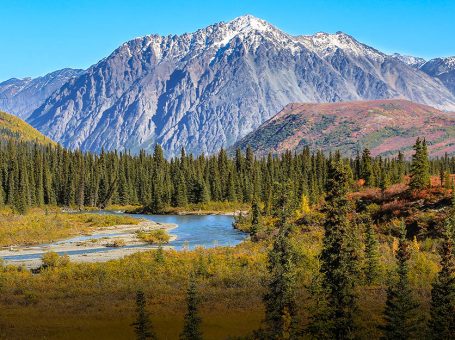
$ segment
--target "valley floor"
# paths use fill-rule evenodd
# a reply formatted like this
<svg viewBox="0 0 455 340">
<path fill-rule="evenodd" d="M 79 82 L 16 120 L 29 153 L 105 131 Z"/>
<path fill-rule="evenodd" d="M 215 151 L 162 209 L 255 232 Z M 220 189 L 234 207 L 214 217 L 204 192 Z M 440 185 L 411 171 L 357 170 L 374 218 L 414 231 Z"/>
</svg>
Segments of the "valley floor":
<svg viewBox="0 0 455 340">
<path fill-rule="evenodd" d="M 65 263 L 42 269 L 39 274 L 34 274 L 25 268 L 7 265 L 0 270 L 0 336 L 9 339 L 47 338 L 52 339 L 131 339 L 134 335 L 132 324 L 136 316 L 135 295 L 138 289 L 143 290 L 147 299 L 146 310 L 150 312 L 153 325 L 160 339 L 176 339 L 181 331 L 186 308 L 185 297 L 190 273 L 197 273 L 197 290 L 201 300 L 200 307 L 204 339 L 222 339 L 250 334 L 259 327 L 264 316 L 262 299 L 268 278 L 267 253 L 271 245 L 270 240 L 265 238 L 256 242 L 246 241 L 235 247 L 200 248 L 190 251 L 176 251 L 171 249 L 161 253 L 157 250 L 149 250 L 103 263 Z M 363 189 L 351 195 L 353 199 L 362 201 L 377 223 L 380 256 L 377 281 L 370 285 L 362 283 L 358 286 L 359 310 L 356 316 L 359 338 L 375 339 L 381 336 L 377 326 L 382 324 L 387 285 L 395 269 L 396 229 L 401 217 L 405 218 L 412 232 L 417 236 L 411 244 L 411 257 L 409 261 L 409 278 L 416 300 L 420 302 L 419 315 L 423 321 L 419 333 L 423 338 L 425 322 L 428 318 L 431 285 L 438 271 L 437 239 L 430 237 L 433 228 L 445 218 L 451 193 L 440 188 L 427 192 L 421 197 L 407 197 L 403 186 L 394 186 L 382 194 L 378 189 Z M 311 293 L 315 289 L 320 263 L 318 257 L 322 246 L 323 232 L 320 223 L 320 212 L 312 211 L 296 222 L 292 234 L 292 242 L 299 256 L 296 274 L 299 327 L 304 328 L 316 308 L 316 302 Z M 273 220 L 263 220 L 264 228 L 273 228 Z M 15 239 L 10 235 L 2 240 Z"/>
</svg>

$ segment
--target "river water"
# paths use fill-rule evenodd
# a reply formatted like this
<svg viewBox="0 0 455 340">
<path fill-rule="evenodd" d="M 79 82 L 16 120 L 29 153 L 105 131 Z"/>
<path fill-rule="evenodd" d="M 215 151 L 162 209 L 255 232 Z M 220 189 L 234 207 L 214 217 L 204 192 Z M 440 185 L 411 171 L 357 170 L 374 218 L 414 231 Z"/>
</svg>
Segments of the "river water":
<svg viewBox="0 0 455 340">
<path fill-rule="evenodd" d="M 176 240 L 170 241 L 167 245 L 177 250 L 190 249 L 197 247 L 211 248 L 218 246 L 234 246 L 242 242 L 248 235 L 233 228 L 232 224 L 234 220 L 233 216 L 219 215 L 158 215 L 126 214 L 121 212 L 105 211 L 95 211 L 94 214 L 107 214 L 126 215 L 153 221 L 157 223 L 170 224 L 176 224 L 177 228 L 170 230 L 169 233 L 176 236 Z M 40 259 L 43 253 L 63 243 L 76 243 L 82 241 L 88 241 L 92 239 L 108 238 L 122 235 L 117 233 L 107 232 L 102 234 L 98 233 L 93 235 L 82 235 L 48 244 L 34 246 L 25 254 L 11 254 L 0 256 L 6 261 L 19 262 Z M 56 252 L 61 255 L 65 254 L 70 255 L 81 255 L 88 256 L 94 253 L 110 252 L 118 250 L 118 248 L 108 247 L 102 247 L 98 248 L 72 250 L 64 252 Z M 153 245 L 127 245 L 121 249 L 128 249 L 132 251 L 140 251 L 146 248 L 157 248 Z"/>
</svg>

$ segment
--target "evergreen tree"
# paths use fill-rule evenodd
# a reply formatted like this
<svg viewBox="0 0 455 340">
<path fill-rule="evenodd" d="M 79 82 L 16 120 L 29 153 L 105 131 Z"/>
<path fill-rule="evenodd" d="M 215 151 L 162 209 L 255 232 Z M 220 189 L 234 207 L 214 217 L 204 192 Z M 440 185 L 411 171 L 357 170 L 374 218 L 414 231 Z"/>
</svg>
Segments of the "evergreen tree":
<svg viewBox="0 0 455 340">
<path fill-rule="evenodd" d="M 435 281 L 432 286 L 431 297 L 431 301 L 429 327 L 429 338 L 436 339 L 453 339 L 455 332 L 455 268 L 453 244 L 455 222 L 455 218 L 452 214 L 446 222 L 446 229 L 444 232 L 442 246 L 440 251 L 441 261 L 441 269 Z"/>
<path fill-rule="evenodd" d="M 397 270 L 398 280 L 392 280 L 387 290 L 387 296 L 386 307 L 384 313 L 385 324 L 381 328 L 384 334 L 384 339 L 409 339 L 414 338 L 418 323 L 417 314 L 418 303 L 413 298 L 408 276 L 408 262 L 410 255 L 408 249 L 408 243 L 406 240 L 406 229 L 403 221 L 401 224 L 400 237 L 398 248 L 396 256 L 398 264 Z"/>
<path fill-rule="evenodd" d="M 425 188 L 429 186 L 430 182 L 429 163 L 428 157 L 428 153 L 425 138 L 422 142 L 418 137 L 414 146 L 415 154 L 413 155 L 410 174 L 411 178 L 409 185 L 412 190 L 420 190 Z"/>
<path fill-rule="evenodd" d="M 403 153 L 400 151 L 399 151 L 396 162 L 396 177 L 394 181 L 396 183 L 401 183 L 403 180 L 405 173 L 405 161 Z"/>
<path fill-rule="evenodd" d="M 450 189 L 452 184 L 451 181 L 451 177 L 449 172 L 447 171 L 445 171 L 444 174 L 443 184 L 445 189 L 448 190 Z"/>
<path fill-rule="evenodd" d="M 139 290 L 136 294 L 136 311 L 137 315 L 135 323 L 133 324 L 135 329 L 136 337 L 139 340 L 153 339 L 157 339 L 152 326 L 149 315 L 146 311 L 146 300 L 143 291 Z"/>
<path fill-rule="evenodd" d="M 178 181 L 175 190 L 176 191 L 175 196 L 175 205 L 179 207 L 184 207 L 188 204 L 187 189 L 186 181 L 182 172 L 181 171 L 178 177 Z"/>
<path fill-rule="evenodd" d="M 323 280 L 322 284 L 326 305 L 312 319 L 310 326 L 310 332 L 317 338 L 347 339 L 352 338 L 356 328 L 353 320 L 356 309 L 356 296 L 354 290 L 356 282 L 355 271 L 357 259 L 353 257 L 353 253 L 349 238 L 350 226 L 348 215 L 350 209 L 347 197 L 348 187 L 348 177 L 343 165 L 340 161 L 332 161 L 329 165 L 326 189 L 327 194 L 325 208 L 326 219 L 324 225 L 325 231 L 321 256 L 321 272 Z"/>
<path fill-rule="evenodd" d="M 365 225 L 365 263 L 364 272 L 366 283 L 370 285 L 375 282 L 378 276 L 379 268 L 379 257 L 378 244 L 375 233 L 374 226 L 370 218 L 367 218 Z"/>
<path fill-rule="evenodd" d="M 258 202 L 256 198 L 254 198 L 251 207 L 251 211 L 252 217 L 251 222 L 250 235 L 253 240 L 255 238 L 259 228 L 260 215 L 260 211 Z"/>
<path fill-rule="evenodd" d="M 374 185 L 374 180 L 371 157 L 369 149 L 365 148 L 363 151 L 362 155 L 361 164 L 361 179 L 362 177 L 365 181 L 365 186 L 370 186 Z"/>
<path fill-rule="evenodd" d="M 441 188 L 444 184 L 445 172 L 444 165 L 442 162 L 439 167 L 439 172 L 440 184 Z"/>
<path fill-rule="evenodd" d="M 390 177 L 388 173 L 384 171 L 380 178 L 380 181 L 379 186 L 381 190 L 381 192 L 383 196 L 385 195 L 385 191 L 389 188 L 390 184 Z"/>
<path fill-rule="evenodd" d="M 265 311 L 264 329 L 262 331 L 261 336 L 269 339 L 293 339 L 296 335 L 296 319 L 297 309 L 295 299 L 295 267 L 296 255 L 290 240 L 291 225 L 289 224 L 288 219 L 290 212 L 288 197 L 289 185 L 284 185 L 281 195 L 279 208 L 280 214 L 279 221 L 277 225 L 278 233 L 274 241 L 273 246 L 268 256 L 268 269 L 270 276 L 268 286 L 268 290 L 264 297 Z"/>
<path fill-rule="evenodd" d="M 180 335 L 180 339 L 185 340 L 197 340 L 202 339 L 202 334 L 200 328 L 201 323 L 201 319 L 198 313 L 199 304 L 200 302 L 199 298 L 197 294 L 197 290 L 196 283 L 194 275 L 191 275 L 187 292 L 187 311 L 185 315 L 183 331 Z"/>
</svg>

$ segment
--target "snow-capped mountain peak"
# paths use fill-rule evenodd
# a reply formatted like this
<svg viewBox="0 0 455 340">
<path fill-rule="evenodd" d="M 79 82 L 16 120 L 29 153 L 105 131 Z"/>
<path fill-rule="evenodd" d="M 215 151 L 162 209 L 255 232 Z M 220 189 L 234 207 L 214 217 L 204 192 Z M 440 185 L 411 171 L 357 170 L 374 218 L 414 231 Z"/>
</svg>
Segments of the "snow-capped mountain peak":
<svg viewBox="0 0 455 340">
<path fill-rule="evenodd" d="M 359 42 L 351 36 L 345 33 L 339 31 L 334 34 L 319 32 L 313 35 L 303 35 L 298 37 L 305 45 L 308 48 L 315 51 L 322 56 L 326 57 L 333 54 L 338 50 L 342 50 L 355 56 L 368 56 L 377 59 L 383 59 L 384 54 L 370 47 Z"/>
<path fill-rule="evenodd" d="M 450 68 L 455 69 L 455 56 L 450 57 L 444 58 L 446 65 Z"/>
<path fill-rule="evenodd" d="M 423 64 L 419 69 L 432 77 L 438 78 L 455 96 L 455 55 L 450 57 L 432 59 Z"/>
<path fill-rule="evenodd" d="M 410 66 L 416 68 L 420 68 L 424 63 L 425 65 L 426 60 L 422 58 L 418 57 L 411 56 L 407 55 L 402 55 L 398 53 L 393 53 L 395 54 L 390 55 L 394 58 L 401 61 Z"/>
<path fill-rule="evenodd" d="M 274 28 L 272 25 L 263 20 L 248 14 L 243 16 L 238 17 L 228 22 L 227 25 L 231 30 L 238 32 L 250 31 L 251 30 L 266 31 Z"/>
</svg>

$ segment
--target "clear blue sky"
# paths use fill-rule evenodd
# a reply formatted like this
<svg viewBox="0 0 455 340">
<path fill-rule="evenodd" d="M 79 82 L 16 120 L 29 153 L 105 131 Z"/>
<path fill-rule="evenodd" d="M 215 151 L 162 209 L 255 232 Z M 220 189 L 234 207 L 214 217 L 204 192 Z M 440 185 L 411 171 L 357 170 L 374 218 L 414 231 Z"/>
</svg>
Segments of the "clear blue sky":
<svg viewBox="0 0 455 340">
<path fill-rule="evenodd" d="M 193 31 L 219 21 L 227 21 L 244 14 L 251 14 L 264 19 L 290 34 L 310 34 L 321 31 L 328 32 L 342 31 L 352 35 L 360 41 L 386 52 L 396 52 L 429 58 L 439 56 L 455 55 L 455 0 L 349 0 L 288 0 L 210 0 L 162 0 L 158 1 L 134 0 L 0 0 L 0 41 L 2 50 L 0 54 L 0 81 L 13 77 L 38 76 L 63 67 L 86 68 L 106 56 L 122 43 L 135 37 L 153 33 L 167 35 Z"/>
</svg>

